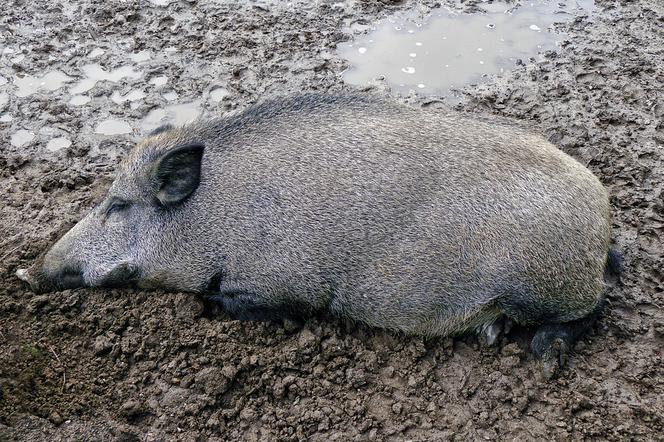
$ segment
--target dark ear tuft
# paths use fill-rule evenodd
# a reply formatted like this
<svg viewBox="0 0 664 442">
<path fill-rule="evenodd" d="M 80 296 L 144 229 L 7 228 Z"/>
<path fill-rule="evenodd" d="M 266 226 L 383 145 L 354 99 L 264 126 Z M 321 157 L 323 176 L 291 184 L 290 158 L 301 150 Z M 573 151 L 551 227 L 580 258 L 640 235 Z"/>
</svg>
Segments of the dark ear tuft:
<svg viewBox="0 0 664 442">
<path fill-rule="evenodd" d="M 156 197 L 161 204 L 167 207 L 172 207 L 182 202 L 194 192 L 200 183 L 201 164 L 204 148 L 203 144 L 189 144 L 187 145 L 179 146 L 171 150 L 158 159 L 153 170 L 153 178 L 156 185 Z"/>
<path fill-rule="evenodd" d="M 149 133 L 148 136 L 154 136 L 171 130 L 175 127 L 171 124 L 165 124 L 158 127 Z"/>
</svg>

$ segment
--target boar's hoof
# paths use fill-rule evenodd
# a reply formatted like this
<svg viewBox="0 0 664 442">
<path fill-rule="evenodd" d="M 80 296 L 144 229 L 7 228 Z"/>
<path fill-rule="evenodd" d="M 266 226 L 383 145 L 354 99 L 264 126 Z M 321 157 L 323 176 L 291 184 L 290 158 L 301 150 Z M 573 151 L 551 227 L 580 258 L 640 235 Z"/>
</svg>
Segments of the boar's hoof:
<svg viewBox="0 0 664 442">
<path fill-rule="evenodd" d="M 601 300 L 595 307 L 591 313 L 586 316 L 576 320 L 562 323 L 543 324 L 537 331 L 531 342 L 531 348 L 534 354 L 542 361 L 543 367 L 543 373 L 546 379 L 550 379 L 566 365 L 568 354 L 576 342 L 591 329 L 593 324 L 602 312 L 605 305 L 605 300 Z"/>
<path fill-rule="evenodd" d="M 482 327 L 480 335 L 480 340 L 483 345 L 490 347 L 496 344 L 501 335 L 507 335 L 513 326 L 513 321 L 505 316 L 502 316 L 490 323 L 489 323 Z"/>
<path fill-rule="evenodd" d="M 563 368 L 567 361 L 567 355 L 573 344 L 574 338 L 567 332 L 568 324 L 546 324 L 539 328 L 531 343 L 533 354 L 541 360 L 544 376 L 547 380 L 552 378 Z"/>
<path fill-rule="evenodd" d="M 567 355 L 569 350 L 568 346 L 564 340 L 556 337 L 547 348 L 537 355 L 541 359 L 543 376 L 548 380 L 551 379 L 563 368 L 567 361 Z"/>
</svg>

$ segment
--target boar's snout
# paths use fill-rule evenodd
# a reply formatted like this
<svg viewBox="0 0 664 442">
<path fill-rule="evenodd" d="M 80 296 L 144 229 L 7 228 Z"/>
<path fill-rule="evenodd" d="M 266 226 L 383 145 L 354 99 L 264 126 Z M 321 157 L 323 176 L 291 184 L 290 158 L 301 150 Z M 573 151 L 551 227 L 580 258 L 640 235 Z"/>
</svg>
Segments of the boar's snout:
<svg viewBox="0 0 664 442">
<path fill-rule="evenodd" d="M 66 266 L 60 268 L 54 272 L 49 272 L 41 265 L 36 265 L 28 269 L 17 269 L 16 276 L 30 285 L 31 290 L 37 293 L 42 293 L 53 290 L 62 289 L 69 289 L 81 287 L 85 285 L 82 272 L 78 267 Z"/>
</svg>

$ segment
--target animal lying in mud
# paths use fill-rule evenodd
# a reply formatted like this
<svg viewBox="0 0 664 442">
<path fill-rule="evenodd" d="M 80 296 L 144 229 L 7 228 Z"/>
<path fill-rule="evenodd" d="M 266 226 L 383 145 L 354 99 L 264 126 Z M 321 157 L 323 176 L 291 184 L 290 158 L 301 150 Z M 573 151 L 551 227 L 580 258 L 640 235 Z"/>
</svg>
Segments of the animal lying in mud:
<svg viewBox="0 0 664 442">
<path fill-rule="evenodd" d="M 479 121 L 466 116 L 425 111 L 358 94 L 336 95 L 312 94 L 260 103 L 237 115 L 178 128 L 160 128 L 136 146 L 122 164 L 105 198 L 29 269 L 16 271 L 37 292 L 85 286 L 136 286 L 206 294 L 222 304 L 224 311 L 236 318 L 264 320 L 305 316 L 326 312 L 377 327 L 426 336 L 456 334 L 477 329 L 493 344 L 505 320 L 537 328 L 531 349 L 543 362 L 547 377 L 560 368 L 570 347 L 591 325 L 601 306 L 607 278 L 618 270 L 616 256 L 610 249 L 610 221 L 607 191 L 589 170 L 538 136 L 508 125 Z"/>
</svg>

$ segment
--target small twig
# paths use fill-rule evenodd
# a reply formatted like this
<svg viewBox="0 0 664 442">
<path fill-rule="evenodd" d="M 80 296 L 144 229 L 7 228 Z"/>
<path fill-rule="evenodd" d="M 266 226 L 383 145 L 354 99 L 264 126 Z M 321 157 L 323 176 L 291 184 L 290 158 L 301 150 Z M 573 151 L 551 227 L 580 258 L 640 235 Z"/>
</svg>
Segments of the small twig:
<svg viewBox="0 0 664 442">
<path fill-rule="evenodd" d="M 66 380 L 66 376 L 65 367 L 58 355 L 53 348 L 49 345 L 44 343 L 43 345 L 45 345 L 54 356 L 57 361 L 60 365 L 62 369 L 63 373 L 63 378 L 61 392 L 63 393 L 65 392 Z"/>
<path fill-rule="evenodd" d="M 7 257 L 17 250 L 22 244 L 20 244 L 11 249 L 1 257 L 0 256 L 0 261 L 2 261 Z"/>
<path fill-rule="evenodd" d="M 0 248 L 3 248 L 13 242 L 18 239 L 22 239 L 22 234 L 20 233 L 13 236 L 7 240 L 2 242 L 0 245 Z"/>
</svg>

